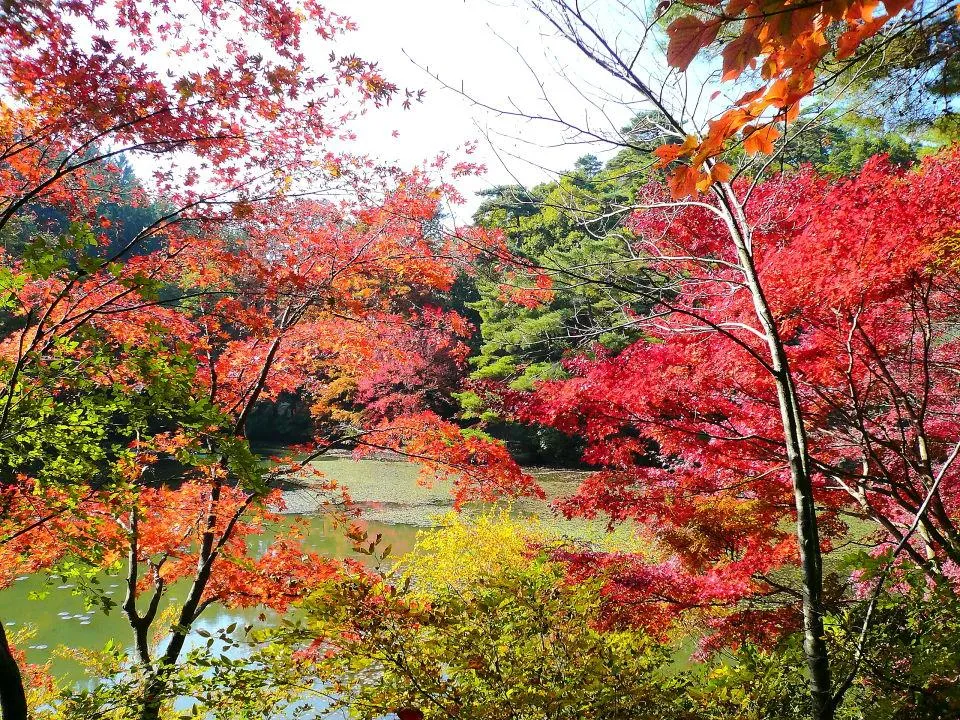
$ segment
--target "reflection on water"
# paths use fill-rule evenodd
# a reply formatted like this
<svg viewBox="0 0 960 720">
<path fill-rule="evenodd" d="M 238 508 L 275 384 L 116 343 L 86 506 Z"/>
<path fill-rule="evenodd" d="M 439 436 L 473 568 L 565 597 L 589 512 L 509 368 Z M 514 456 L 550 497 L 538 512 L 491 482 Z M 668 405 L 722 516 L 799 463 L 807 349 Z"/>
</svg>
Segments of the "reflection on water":
<svg viewBox="0 0 960 720">
<path fill-rule="evenodd" d="M 55 676 L 81 681 L 78 663 L 53 653 L 56 647 L 100 649 L 109 641 L 131 644 L 131 630 L 119 607 L 124 597 L 123 568 L 117 574 L 103 574 L 95 579 L 98 589 L 117 604 L 109 613 L 86 608 L 82 597 L 74 593 L 76 589 L 56 576 L 37 575 L 20 577 L 11 587 L 0 592 L 0 607 L 9 633 L 26 624 L 36 633 L 23 649 L 30 663 L 51 662 Z M 354 501 L 362 507 L 370 535 L 383 534 L 383 545 L 392 544 L 394 555 L 404 554 L 412 547 L 419 529 L 432 525 L 436 518 L 451 509 L 449 486 L 425 487 L 417 483 L 418 468 L 408 463 L 370 460 L 355 461 L 347 458 L 324 458 L 315 463 L 322 472 L 347 487 Z M 284 494 L 288 512 L 305 515 L 308 531 L 303 539 L 306 546 L 327 556 L 365 558 L 354 553 L 342 527 L 336 527 L 325 518 L 309 515 L 318 506 L 315 494 L 308 490 L 293 490 Z M 212 631 L 230 624 L 257 620 L 263 611 L 257 608 L 233 611 L 213 605 L 198 622 L 196 628 Z M 543 470 L 536 473 L 550 498 L 570 491 L 579 473 Z M 549 515 L 547 503 L 526 501 L 516 506 L 518 512 Z M 167 603 L 183 600 L 187 581 L 171 588 Z M 262 552 L 271 540 L 268 532 L 252 550 Z"/>
<path fill-rule="evenodd" d="M 124 567 L 115 574 L 104 574 L 97 578 L 98 590 L 118 604 L 106 615 L 102 609 L 86 609 L 83 596 L 75 594 L 75 587 L 55 576 L 24 576 L 0 594 L 4 620 L 8 633 L 25 624 L 36 632 L 23 649 L 29 662 L 40 663 L 51 661 L 55 676 L 78 677 L 79 666 L 73 661 L 59 656 L 53 652 L 60 645 L 70 648 L 101 649 L 109 639 L 127 644 L 132 640 L 131 630 L 119 607 L 125 596 Z M 309 518 L 309 531 L 304 540 L 305 545 L 329 557 L 362 557 L 352 552 L 352 542 L 343 536 L 343 528 L 336 528 L 323 518 Z M 210 606 L 194 627 L 211 631 L 234 622 L 256 621 L 262 609 L 229 610 L 220 606 Z M 368 524 L 370 534 L 383 533 L 386 543 L 392 543 L 396 553 L 403 553 L 412 547 L 418 529 L 410 526 L 385 524 L 373 522 Z M 189 584 L 185 581 L 171 587 L 164 605 L 182 600 Z M 270 539 L 264 536 L 260 550 L 265 549 Z"/>
</svg>

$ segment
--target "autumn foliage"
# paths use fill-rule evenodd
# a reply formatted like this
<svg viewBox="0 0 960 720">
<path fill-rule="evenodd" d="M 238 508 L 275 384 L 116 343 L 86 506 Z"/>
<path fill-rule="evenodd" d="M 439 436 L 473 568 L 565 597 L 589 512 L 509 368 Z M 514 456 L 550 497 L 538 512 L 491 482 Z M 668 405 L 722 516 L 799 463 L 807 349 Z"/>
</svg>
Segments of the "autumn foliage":
<svg viewBox="0 0 960 720">
<path fill-rule="evenodd" d="M 444 202 L 461 200 L 439 177 L 448 158 L 408 173 L 344 151 L 354 113 L 390 102 L 399 92 L 370 61 L 337 53 L 334 41 L 354 26 L 315 3 L 108 4 L 93 2 L 20 4 L 0 20 L 3 98 L 0 108 L 0 229 L 16 250 L 3 253 L 0 418 L 4 439 L 0 462 L 0 586 L 21 574 L 66 565 L 125 574 L 128 593 L 121 606 L 134 634 L 137 659 L 147 679 L 140 690 L 147 717 L 158 717 L 169 691 L 164 673 L 176 666 L 193 625 L 209 605 L 266 606 L 281 612 L 337 570 L 337 564 L 304 550 L 296 531 L 280 533 L 262 548 L 248 542 L 279 521 L 279 484 L 292 478 L 311 484 L 344 525 L 354 516 L 345 491 L 303 462 L 334 447 L 396 450 L 426 464 L 424 480 L 451 479 L 458 498 L 537 491 L 502 447 L 483 437 L 467 437 L 446 416 L 466 355 L 469 324 L 442 301 L 463 269 L 491 238 L 470 230 L 452 238 L 431 230 Z M 311 440 L 268 465 L 251 451 L 246 432 L 253 409 L 284 394 L 299 397 L 311 408 Z M 157 209 L 119 248 L 107 235 L 117 228 L 97 211 L 105 201 Z M 188 589 L 162 649 L 152 645 L 160 608 L 175 582 Z M 114 181 L 120 159 L 147 167 L 150 178 L 127 197 Z M 68 219 L 64 226 L 33 227 L 38 215 L 50 210 Z M 115 603 L 88 587 L 92 600 L 108 609 Z M 318 63 L 317 41 L 330 45 L 330 56 Z M 476 171 L 473 165 L 459 164 L 453 175 Z"/>
<path fill-rule="evenodd" d="M 612 619 L 636 621 L 658 632 L 685 610 L 727 607 L 712 622 L 722 634 L 768 640 L 791 627 L 797 616 L 779 609 L 796 601 L 776 579 L 781 569 L 796 562 L 796 539 L 790 531 L 793 493 L 781 436 L 781 419 L 773 380 L 765 367 L 763 338 L 718 219 L 700 206 L 636 212 L 630 222 L 639 249 L 652 237 L 663 260 L 650 259 L 662 279 L 661 314 L 644 324 L 648 336 L 615 356 L 570 357 L 571 379 L 541 383 L 533 393 L 511 393 L 507 399 L 519 419 L 548 425 L 588 440 L 584 460 L 600 468 L 561 507 L 567 515 L 609 518 L 612 523 L 634 520 L 647 530 L 655 548 L 648 557 L 568 553 L 574 574 L 607 576 Z M 950 152 L 903 173 L 876 159 L 853 178 L 833 182 L 807 171 L 762 182 L 746 202 L 759 274 L 797 379 L 821 517 L 821 538 L 826 553 L 857 537 L 870 538 L 888 548 L 899 541 L 931 492 L 931 509 L 906 547 L 914 562 L 933 578 L 955 578 L 958 553 L 956 518 L 960 515 L 960 467 L 950 463 L 958 434 L 956 353 L 957 267 L 951 258 L 960 216 L 955 194 L 960 157 Z M 651 185 L 651 198 L 665 191 Z"/>
<path fill-rule="evenodd" d="M 740 142 L 747 155 L 771 154 L 785 127 L 799 118 L 801 101 L 815 92 L 819 67 L 830 56 L 841 62 L 852 57 L 866 41 L 880 33 L 892 18 L 913 7 L 913 0 L 889 0 L 881 5 L 880 0 L 824 2 L 756 2 L 749 0 L 732 0 L 728 2 L 695 2 L 685 6 L 696 14 L 683 14 L 668 24 L 667 62 L 684 72 L 707 47 L 718 46 L 722 57 L 722 81 L 735 82 L 748 72 L 750 89 L 737 91 L 737 101 L 709 121 L 702 136 L 688 136 L 684 143 L 661 146 L 656 153 L 662 165 L 682 158 L 683 164 L 672 170 L 671 185 L 675 197 L 694 195 L 716 182 L 729 181 L 729 170 L 719 157 L 732 141 Z"/>
<path fill-rule="evenodd" d="M 315 659 L 335 683 L 365 681 L 356 696 L 374 695 L 373 716 L 438 717 L 464 707 L 497 714 L 505 686 L 527 688 L 531 707 L 587 714 L 599 697 L 615 718 L 656 697 L 688 718 L 688 684 L 660 681 L 678 631 L 696 622 L 700 660 L 719 649 L 769 647 L 800 632 L 815 717 L 833 718 L 854 678 L 880 590 L 894 573 L 903 597 L 960 596 L 960 373 L 959 152 L 951 149 L 906 169 L 876 157 L 850 178 L 827 178 L 808 168 L 777 174 L 735 163 L 736 143 L 747 157 L 773 155 L 830 61 L 839 73 L 899 15 L 914 12 L 912 0 L 694 1 L 679 12 L 662 3 L 669 65 L 683 73 L 706 48 L 721 47 L 722 81 L 736 84 L 738 99 L 699 126 L 683 100 L 677 115 L 598 32 L 577 4 L 556 0 L 558 15 L 532 4 L 586 55 L 654 105 L 653 135 L 624 130 L 619 164 L 608 174 L 594 157 L 545 205 L 578 202 L 600 186 L 608 195 L 579 227 L 519 222 L 539 196 L 500 197 L 504 217 L 544 235 L 528 245 L 552 260 L 518 257 L 495 227 L 448 228 L 446 206 L 464 203 L 452 179 L 479 173 L 481 164 L 444 155 L 413 170 L 384 165 L 354 149 L 356 117 L 393 101 L 410 107 L 423 93 L 398 88 L 369 60 L 339 50 L 354 24 L 315 2 L 51 0 L 8 4 L 0 16 L 0 589 L 26 573 L 67 573 L 92 604 L 126 617 L 135 650 L 109 673 L 141 720 L 158 720 L 185 692 L 175 672 L 194 660 L 189 643 L 209 607 L 288 609 L 303 602 L 315 624 L 311 644 L 291 651 L 254 640 L 301 673 Z M 323 557 L 304 548 L 300 525 L 283 517 L 285 483 L 309 485 L 319 505 L 371 558 L 387 561 L 359 527 L 349 493 L 311 462 L 334 448 L 361 457 L 385 451 L 420 465 L 422 483 L 447 483 L 455 504 L 546 494 L 488 432 L 496 410 L 501 419 L 549 428 L 582 441 L 589 476 L 553 507 L 567 516 L 634 524 L 642 541 L 619 549 L 520 533 L 504 515 L 472 556 L 459 552 L 476 532 L 459 523 L 419 545 L 419 579 Z M 457 286 L 481 266 L 491 301 L 523 307 L 528 324 L 511 330 L 510 357 L 489 378 L 521 369 L 527 330 L 594 333 L 615 317 L 618 345 L 579 350 L 508 390 L 492 381 L 470 386 L 475 415 L 458 414 L 474 333 Z M 292 397 L 308 418 L 305 442 L 268 460 L 253 450 L 249 427 L 256 411 Z M 823 621 L 866 598 L 870 603 L 849 681 L 831 675 L 840 629 L 828 640 Z M 411 677 L 405 644 L 425 642 L 426 680 L 451 699 L 426 713 L 403 701 Z M 853 576 L 823 568 L 852 544 L 871 553 Z M 118 603 L 89 580 L 102 572 L 122 577 L 126 596 Z M 22 683 L 0 678 L 2 714 L 25 701 Z M 454 588 L 441 576 L 467 557 L 477 571 Z M 652 151 L 667 183 L 636 161 L 666 136 L 677 139 Z M 384 634 L 401 658 L 365 654 Z M 93 693 L 82 697 L 93 717 L 111 717 Z M 556 688 L 543 683 L 541 655 L 555 664 Z M 632 676 L 631 706 L 615 676 L 624 666 Z M 0 664 L 23 664 L 0 636 Z M 536 308 L 556 301 L 560 310 L 538 326 Z M 500 657 L 513 657 L 515 680 L 500 674 Z M 255 674 L 285 671 L 257 658 Z M 219 680 L 198 663 L 201 688 Z M 104 208 L 136 209 L 120 221 Z M 567 307 L 559 294 L 585 288 Z M 395 683 L 375 688 L 370 671 Z"/>
</svg>

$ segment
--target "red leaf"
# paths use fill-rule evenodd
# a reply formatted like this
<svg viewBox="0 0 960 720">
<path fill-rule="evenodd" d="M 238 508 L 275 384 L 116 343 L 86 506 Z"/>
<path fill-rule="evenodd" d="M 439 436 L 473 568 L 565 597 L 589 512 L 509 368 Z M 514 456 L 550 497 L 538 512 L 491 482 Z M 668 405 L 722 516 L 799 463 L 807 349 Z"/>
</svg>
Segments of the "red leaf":
<svg viewBox="0 0 960 720">
<path fill-rule="evenodd" d="M 667 53 L 667 61 L 671 65 L 682 70 L 687 69 L 699 51 L 712 43 L 716 38 L 721 25 L 721 19 L 716 19 L 706 22 L 692 15 L 688 15 L 677 19 L 668 26 L 667 31 L 669 38 Z"/>
<path fill-rule="evenodd" d="M 425 716 L 423 712 L 416 708 L 409 708 L 402 708 L 395 713 L 399 720 L 423 720 Z"/>
</svg>

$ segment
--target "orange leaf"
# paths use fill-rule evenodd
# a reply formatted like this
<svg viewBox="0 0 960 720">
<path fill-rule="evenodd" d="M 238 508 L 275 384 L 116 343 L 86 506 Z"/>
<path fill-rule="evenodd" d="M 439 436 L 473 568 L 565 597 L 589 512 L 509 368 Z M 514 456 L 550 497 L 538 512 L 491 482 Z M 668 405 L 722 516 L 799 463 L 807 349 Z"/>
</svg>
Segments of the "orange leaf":
<svg viewBox="0 0 960 720">
<path fill-rule="evenodd" d="M 741 98 L 736 101 L 735 105 L 745 105 L 752 102 L 761 96 L 765 92 L 765 88 L 761 88 L 745 93 Z"/>
<path fill-rule="evenodd" d="M 773 105 L 777 107 L 782 107 L 787 99 L 789 92 L 787 80 L 781 78 L 777 80 L 771 85 L 764 98 L 768 105 Z"/>
<path fill-rule="evenodd" d="M 746 68 L 750 61 L 754 60 L 761 50 L 760 42 L 753 33 L 744 33 L 736 39 L 727 44 L 722 51 L 723 59 L 723 70 L 722 81 L 735 80 Z"/>
<path fill-rule="evenodd" d="M 733 176 L 733 168 L 728 164 L 724 162 L 717 162 L 710 171 L 710 177 L 713 182 L 729 182 Z"/>
<path fill-rule="evenodd" d="M 844 59 L 852 56 L 861 43 L 867 38 L 873 36 L 885 23 L 889 16 L 882 15 L 872 20 L 860 24 L 854 25 L 840 36 L 837 42 L 837 51 L 836 55 L 838 59 Z"/>
<path fill-rule="evenodd" d="M 781 18 L 789 21 L 789 35 L 795 38 L 799 38 L 804 35 L 812 31 L 815 19 L 818 13 L 818 9 L 813 6 L 804 7 L 803 5 L 799 5 L 796 10 L 785 14 L 787 16 Z"/>
<path fill-rule="evenodd" d="M 686 70 L 699 51 L 709 45 L 716 39 L 721 23 L 720 18 L 705 22 L 694 16 L 688 15 L 674 20 L 667 28 L 669 39 L 667 51 L 667 60 L 670 65 L 682 70 Z"/>
<path fill-rule="evenodd" d="M 774 150 L 774 141 L 780 137 L 780 132 L 771 123 L 765 126 L 751 130 L 746 134 L 743 147 L 745 152 L 749 155 L 753 155 L 758 153 L 767 154 L 771 154 Z M 749 129 L 747 127 L 745 134 Z"/>
<path fill-rule="evenodd" d="M 721 151 L 725 142 L 736 134 L 751 118 L 750 114 L 743 110 L 735 108 L 725 112 L 715 119 L 708 122 L 708 131 L 701 144 L 698 152 L 692 165 L 699 165 L 706 159 L 712 157 Z"/>
<path fill-rule="evenodd" d="M 879 7 L 880 0 L 855 0 L 849 7 L 845 16 L 848 20 L 854 20 L 859 19 L 868 22 L 872 20 L 874 15 L 874 11 Z"/>
<path fill-rule="evenodd" d="M 750 0 L 730 0 L 725 9 L 725 14 L 729 17 L 736 17 L 745 10 L 752 4 Z M 749 16 L 755 13 L 747 13 Z"/>
<path fill-rule="evenodd" d="M 659 159 L 655 167 L 663 167 L 676 160 L 687 152 L 681 145 L 673 144 L 661 145 L 652 152 Z"/>
<path fill-rule="evenodd" d="M 799 117 L 800 111 L 800 103 L 796 102 L 786 108 L 786 109 L 781 115 L 786 122 L 791 123 L 795 121 Z"/>
<path fill-rule="evenodd" d="M 697 147 L 698 143 L 696 136 L 688 135 L 682 145 L 672 144 L 663 145 L 655 149 L 653 153 L 659 160 L 655 167 L 664 167 L 674 161 L 691 153 Z"/>
<path fill-rule="evenodd" d="M 678 199 L 697 194 L 698 173 L 694 168 L 687 166 L 682 166 L 673 171 L 668 178 L 668 184 L 674 199 Z"/>
</svg>

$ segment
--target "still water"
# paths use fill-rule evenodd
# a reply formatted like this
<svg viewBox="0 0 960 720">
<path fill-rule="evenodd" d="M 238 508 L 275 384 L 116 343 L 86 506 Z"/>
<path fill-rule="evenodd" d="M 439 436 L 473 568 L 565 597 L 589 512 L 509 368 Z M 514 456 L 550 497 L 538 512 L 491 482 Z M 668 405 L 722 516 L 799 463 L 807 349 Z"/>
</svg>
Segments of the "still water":
<svg viewBox="0 0 960 720">
<path fill-rule="evenodd" d="M 34 634 L 22 647 L 30 663 L 50 662 L 53 675 L 68 681 L 81 681 L 84 677 L 77 662 L 65 655 L 61 648 L 100 649 L 110 640 L 128 645 L 131 641 L 131 630 L 118 606 L 109 612 L 85 607 L 84 600 L 70 584 L 57 577 L 45 575 L 23 576 L 10 587 L 0 592 L 0 615 L 6 623 L 8 632 L 27 626 Z M 324 474 L 347 487 L 353 499 L 362 509 L 370 537 L 382 532 L 384 545 L 392 543 L 394 555 L 400 555 L 412 547 L 419 531 L 435 524 L 436 520 L 452 507 L 447 486 L 423 487 L 417 483 L 418 468 L 408 463 L 328 457 L 316 463 Z M 284 494 L 288 512 L 305 520 L 309 529 L 304 541 L 308 547 L 330 557 L 357 557 L 352 550 L 353 544 L 326 518 L 311 514 L 316 506 L 316 499 L 309 490 L 295 490 Z M 210 631 L 234 623 L 257 619 L 261 612 L 258 608 L 233 612 L 213 605 L 194 627 Z M 571 491 L 582 474 L 568 471 L 540 470 L 534 472 L 551 498 Z M 123 575 L 104 575 L 96 579 L 107 596 L 121 604 L 124 594 Z M 515 512 L 551 518 L 548 503 L 541 501 L 523 501 L 514 507 Z M 182 600 L 185 587 L 171 589 L 170 601 Z M 583 529 L 570 525 L 573 534 L 582 534 Z M 265 549 L 270 537 L 266 536 L 261 540 Z"/>
</svg>

